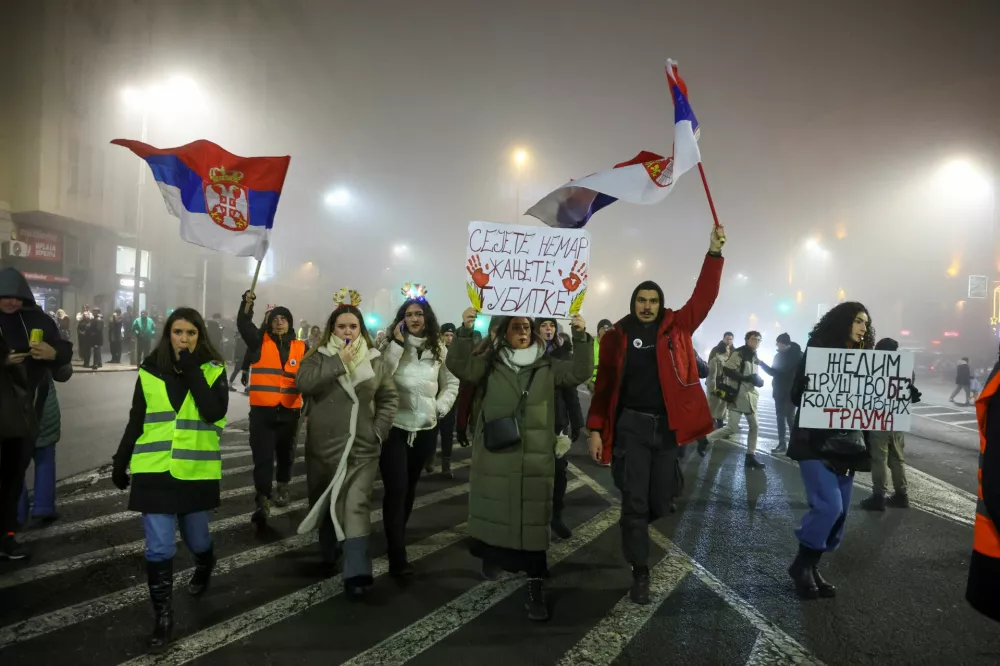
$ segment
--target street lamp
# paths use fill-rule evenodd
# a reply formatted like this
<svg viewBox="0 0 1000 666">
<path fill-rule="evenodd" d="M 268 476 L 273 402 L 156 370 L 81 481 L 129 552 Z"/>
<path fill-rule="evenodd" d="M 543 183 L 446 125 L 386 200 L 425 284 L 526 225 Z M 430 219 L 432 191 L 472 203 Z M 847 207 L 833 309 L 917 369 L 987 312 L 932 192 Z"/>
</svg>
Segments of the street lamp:
<svg viewBox="0 0 1000 666">
<path fill-rule="evenodd" d="M 323 198 L 326 205 L 332 208 L 341 208 L 350 204 L 352 198 L 349 190 L 345 187 L 338 187 L 330 192 Z"/>
<path fill-rule="evenodd" d="M 194 111 L 201 107 L 204 101 L 198 86 L 191 78 L 181 75 L 175 75 L 160 83 L 154 83 L 141 87 L 128 87 L 122 90 L 122 98 L 127 107 L 141 111 L 141 129 L 140 142 L 148 143 L 148 130 L 150 113 L 157 110 L 162 111 L 168 110 Z M 132 303 L 137 316 L 140 311 L 140 285 L 143 278 L 141 262 L 141 237 L 143 222 L 142 192 L 145 184 L 148 167 L 144 160 L 140 160 L 138 173 L 135 250 Z"/>
</svg>

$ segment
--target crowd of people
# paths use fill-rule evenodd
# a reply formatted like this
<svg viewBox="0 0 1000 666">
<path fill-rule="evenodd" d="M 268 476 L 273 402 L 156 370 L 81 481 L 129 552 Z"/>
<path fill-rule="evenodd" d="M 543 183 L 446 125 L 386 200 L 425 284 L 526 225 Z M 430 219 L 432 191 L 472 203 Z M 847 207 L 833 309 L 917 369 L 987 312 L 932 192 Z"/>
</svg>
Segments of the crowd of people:
<svg viewBox="0 0 1000 666">
<path fill-rule="evenodd" d="M 799 549 L 788 571 L 798 594 L 807 599 L 835 596 L 836 588 L 819 573 L 820 557 L 838 547 L 844 536 L 856 471 L 872 471 L 875 494 L 860 504 L 867 510 L 909 507 L 901 433 L 800 428 L 797 409 L 808 386 L 803 349 L 784 333 L 776 340 L 778 352 L 770 365 L 756 357 L 762 334 L 748 330 L 740 348 L 729 331 L 703 362 L 691 339 L 712 308 L 720 288 L 724 232 L 715 228 L 691 298 L 677 311 L 665 307 L 663 291 L 654 281 L 642 282 L 631 295 L 629 314 L 617 323 L 602 319 L 592 338 L 581 315 L 574 316 L 566 333 L 553 318 L 494 317 L 485 337 L 476 332 L 477 311 L 469 307 L 458 325 L 439 322 L 424 288 L 410 289 L 391 326 L 371 336 L 357 291 L 342 289 L 322 329 L 301 321 L 297 331 L 287 307 L 270 307 L 255 324 L 255 295 L 247 291 L 240 300 L 233 374 L 227 377 L 221 320 L 184 307 L 171 312 L 159 328 L 144 312 L 127 324 L 130 313 L 112 315 L 113 328 L 146 338 L 127 426 L 113 460 L 112 482 L 121 489 L 131 488 L 127 507 L 143 515 L 149 593 L 156 618 L 149 645 L 156 650 L 169 643 L 173 624 L 173 561 L 177 526 L 197 565 L 186 589 L 195 597 L 207 592 L 215 560 L 208 513 L 220 506 L 221 438 L 234 379 L 239 373 L 250 403 L 249 434 L 255 491 L 252 524 L 263 533 L 275 507 L 287 507 L 297 438 L 303 422 L 309 508 L 297 531 L 318 530 L 322 562 L 332 573 L 339 565 L 346 597 L 361 601 L 374 583 L 370 538 L 373 488 L 379 475 L 384 487 L 381 504 L 389 576 L 403 582 L 416 572 L 407 555 L 406 534 L 421 475 L 432 470 L 439 441 L 441 474 L 450 479 L 453 441 L 471 448 L 467 541 L 485 579 L 496 580 L 504 571 L 527 576 L 526 613 L 531 620 L 546 621 L 552 612 L 545 591 L 550 541 L 573 536 L 563 517 L 567 480 L 566 451 L 586 432 L 593 462 L 608 467 L 621 497 L 621 549 L 632 571 L 630 598 L 636 604 L 650 604 L 650 523 L 674 511 L 683 481 L 680 461 L 689 443 L 704 457 L 714 442 L 733 437 L 747 420 L 745 466 L 750 474 L 763 470 L 756 453 L 760 369 L 771 376 L 780 441 L 774 452 L 797 460 L 810 508 L 795 533 Z M 34 515 L 54 518 L 54 463 L 49 400 L 73 353 L 64 326 L 37 308 L 21 275 L 7 268 L 0 272 L 0 317 L 4 379 L 0 493 L 0 554 L 11 560 L 25 555 L 13 534 L 26 517 L 23 478 L 28 459 L 52 478 L 35 480 Z M 869 312 L 861 303 L 846 302 L 831 309 L 813 328 L 806 347 L 896 350 L 891 338 L 876 342 Z M 995 510 L 997 477 L 984 474 L 976 536 L 981 572 L 997 565 L 1000 547 L 987 507 Z M 582 386 L 592 394 L 586 417 L 578 397 Z M 103 317 L 92 310 L 89 336 Z M 983 396 L 993 396 L 999 382 L 990 380 Z M 884 497 L 889 477 L 895 494 Z"/>
</svg>

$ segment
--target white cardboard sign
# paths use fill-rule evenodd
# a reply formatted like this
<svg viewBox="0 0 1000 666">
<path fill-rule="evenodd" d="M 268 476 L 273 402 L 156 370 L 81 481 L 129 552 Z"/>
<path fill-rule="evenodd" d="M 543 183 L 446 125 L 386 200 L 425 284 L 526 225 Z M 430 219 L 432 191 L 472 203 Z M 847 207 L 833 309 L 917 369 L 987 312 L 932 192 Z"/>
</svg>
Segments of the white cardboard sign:
<svg viewBox="0 0 1000 666">
<path fill-rule="evenodd" d="M 809 381 L 808 388 L 803 395 L 799 418 L 801 428 L 885 431 L 909 431 L 911 418 L 910 409 L 910 386 L 912 382 L 914 361 L 912 352 L 903 351 L 897 352 L 822 348 L 810 347 L 806 355 L 806 375 Z"/>
<path fill-rule="evenodd" d="M 469 223 L 466 258 L 466 280 L 468 296 L 473 307 L 482 314 L 493 316 L 553 317 L 559 319 L 569 319 L 580 312 L 587 289 L 587 272 L 590 259 L 591 240 L 588 232 L 576 229 L 566 229 L 474 221 Z"/>
</svg>

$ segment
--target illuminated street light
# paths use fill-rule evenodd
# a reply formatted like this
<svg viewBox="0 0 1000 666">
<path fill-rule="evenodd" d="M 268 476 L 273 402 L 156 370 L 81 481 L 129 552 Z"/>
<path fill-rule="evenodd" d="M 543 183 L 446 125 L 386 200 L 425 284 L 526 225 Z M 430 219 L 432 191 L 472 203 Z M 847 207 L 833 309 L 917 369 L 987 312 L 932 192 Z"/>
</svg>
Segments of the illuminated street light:
<svg viewBox="0 0 1000 666">
<path fill-rule="evenodd" d="M 522 149 L 518 149 L 513 152 L 512 158 L 516 166 L 520 167 L 524 165 L 527 161 L 529 156 L 526 150 Z"/>
<path fill-rule="evenodd" d="M 986 195 L 991 189 L 991 182 L 984 172 L 965 159 L 954 159 L 943 165 L 937 175 L 937 180 L 941 187 L 949 194 L 962 197 L 978 197 Z"/>
<path fill-rule="evenodd" d="M 327 194 L 324 198 L 326 205 L 333 208 L 339 208 L 347 206 L 351 201 L 351 195 L 349 190 L 344 187 L 338 187 Z"/>
<path fill-rule="evenodd" d="M 397 257 L 405 256 L 408 253 L 409 249 L 406 245 L 399 244 L 401 245 L 395 245 L 392 249 L 393 255 Z"/>
<path fill-rule="evenodd" d="M 599 293 L 604 293 L 608 291 L 610 287 L 608 280 L 601 278 L 597 284 L 597 288 Z"/>
</svg>

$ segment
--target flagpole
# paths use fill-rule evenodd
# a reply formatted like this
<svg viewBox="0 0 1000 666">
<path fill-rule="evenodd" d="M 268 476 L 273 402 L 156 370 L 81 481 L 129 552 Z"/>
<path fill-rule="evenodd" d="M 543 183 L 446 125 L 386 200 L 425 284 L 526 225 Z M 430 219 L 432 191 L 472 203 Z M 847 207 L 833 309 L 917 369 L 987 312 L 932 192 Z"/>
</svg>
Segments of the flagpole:
<svg viewBox="0 0 1000 666">
<path fill-rule="evenodd" d="M 709 187 L 703 166 L 701 162 L 699 162 L 698 167 L 713 217 L 715 227 L 719 227 L 720 223 L 718 217 L 711 192 Z"/>
<path fill-rule="evenodd" d="M 262 264 L 262 260 L 258 260 L 249 293 L 250 296 L 255 296 L 254 292 L 258 279 Z M 251 305 L 251 301 L 249 301 L 244 304 L 244 312 L 249 314 Z"/>
</svg>

